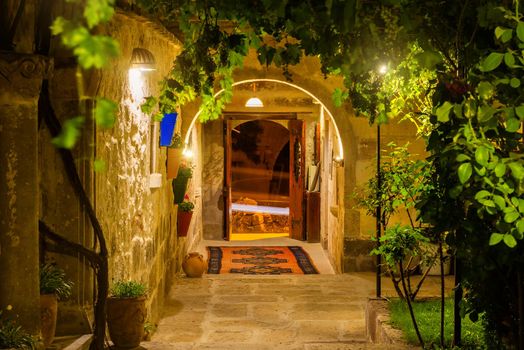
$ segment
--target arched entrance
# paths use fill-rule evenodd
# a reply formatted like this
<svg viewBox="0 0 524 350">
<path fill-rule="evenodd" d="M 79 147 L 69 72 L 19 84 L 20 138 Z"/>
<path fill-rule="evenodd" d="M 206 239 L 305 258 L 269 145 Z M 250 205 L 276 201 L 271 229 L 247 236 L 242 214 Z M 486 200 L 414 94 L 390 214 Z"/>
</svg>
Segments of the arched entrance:
<svg viewBox="0 0 524 350">
<path fill-rule="evenodd" d="M 201 176 L 195 183 L 196 193 L 201 194 L 201 228 L 204 241 L 219 241 L 229 238 L 230 232 L 239 233 L 239 230 L 228 227 L 234 212 L 233 204 L 248 204 L 238 202 L 240 196 L 228 201 L 232 183 L 228 183 L 226 154 L 228 149 L 227 136 L 236 125 L 232 125 L 228 133 L 228 115 L 249 114 L 250 118 L 243 120 L 263 119 L 272 114 L 293 116 L 296 121 L 303 123 L 303 135 L 299 139 L 303 140 L 303 155 L 302 168 L 298 177 L 301 182 L 296 187 L 301 196 L 289 200 L 289 210 L 296 213 L 295 219 L 289 218 L 290 230 L 295 226 L 296 234 L 293 238 L 321 243 L 322 248 L 335 264 L 337 271 L 342 257 L 342 245 L 344 233 L 344 169 L 342 159 L 344 152 L 339 131 L 332 114 L 323 102 L 312 93 L 294 84 L 274 79 L 248 79 L 235 83 L 232 103 L 227 106 L 221 119 L 201 124 L 197 120 L 202 111 L 187 109 L 182 111 L 184 122 L 183 127 L 186 147 L 195 154 L 194 162 L 202 169 Z M 257 94 L 264 102 L 264 108 L 248 108 L 244 105 L 253 93 L 252 83 L 257 83 Z M 311 208 L 317 214 L 310 214 L 306 198 L 313 192 L 317 193 L 317 209 Z M 315 235 L 308 225 L 308 218 L 315 218 L 318 228 Z M 256 231 L 255 226 L 261 219 L 250 220 L 251 231 Z M 295 146 L 290 142 L 290 154 L 294 153 Z M 273 179 L 273 186 L 278 186 L 278 181 Z M 297 209 L 292 210 L 295 204 Z"/>
</svg>

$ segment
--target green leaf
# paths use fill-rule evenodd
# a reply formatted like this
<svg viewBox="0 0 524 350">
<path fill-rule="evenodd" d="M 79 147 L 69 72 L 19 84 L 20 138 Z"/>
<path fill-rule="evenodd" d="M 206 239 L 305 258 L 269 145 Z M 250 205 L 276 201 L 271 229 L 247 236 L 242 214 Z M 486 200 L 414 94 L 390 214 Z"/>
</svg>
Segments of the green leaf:
<svg viewBox="0 0 524 350">
<path fill-rule="evenodd" d="M 493 116 L 496 111 L 496 109 L 495 109 L 489 105 L 478 106 L 478 116 L 479 122 L 483 122 L 484 123 L 490 120 Z"/>
<path fill-rule="evenodd" d="M 459 179 L 462 184 L 466 183 L 468 181 L 472 174 L 472 167 L 471 163 L 464 163 L 460 165 L 458 169 L 458 175 Z"/>
<path fill-rule="evenodd" d="M 504 61 L 507 67 L 512 68 L 515 66 L 515 59 L 512 53 L 508 52 L 507 51 L 504 55 Z"/>
<path fill-rule="evenodd" d="M 87 0 L 83 14 L 90 29 L 99 24 L 110 20 L 114 13 L 114 9 L 113 5 L 115 0 Z"/>
<path fill-rule="evenodd" d="M 492 194 L 488 191 L 486 190 L 482 190 L 476 193 L 478 194 L 475 195 L 475 199 L 479 200 L 480 199 L 484 198 L 491 195 Z"/>
<path fill-rule="evenodd" d="M 511 118 L 507 120 L 506 125 L 506 131 L 511 132 L 516 132 L 520 129 L 521 125 L 521 123 L 518 119 L 514 118 Z"/>
<path fill-rule="evenodd" d="M 520 216 L 518 212 L 516 211 L 511 211 L 513 212 L 509 212 L 504 215 L 504 221 L 508 223 L 511 223 L 517 220 L 519 217 Z"/>
<path fill-rule="evenodd" d="M 506 171 L 506 165 L 503 163 L 498 163 L 496 167 L 495 168 L 495 175 L 500 178 L 501 177 L 503 177 Z"/>
<path fill-rule="evenodd" d="M 84 123 L 84 117 L 79 116 L 66 120 L 64 123 L 61 132 L 57 137 L 53 138 L 52 142 L 56 147 L 70 149 L 75 145 L 81 133 L 80 129 Z"/>
<path fill-rule="evenodd" d="M 456 157 L 456 161 L 459 162 L 463 162 L 467 160 L 469 160 L 472 158 L 465 154 L 460 154 Z"/>
<path fill-rule="evenodd" d="M 103 172 L 107 170 L 107 165 L 105 161 L 100 159 L 95 159 L 93 163 L 93 168 L 95 172 Z"/>
<path fill-rule="evenodd" d="M 493 198 L 493 200 L 497 206 L 501 209 L 504 209 L 506 207 L 506 203 L 503 197 L 499 195 L 494 195 Z"/>
<path fill-rule="evenodd" d="M 95 117 L 96 124 L 104 128 L 110 128 L 114 125 L 116 118 L 116 114 L 118 107 L 116 103 L 110 100 L 103 98 L 97 98 L 97 101 L 94 113 Z"/>
<path fill-rule="evenodd" d="M 522 220 L 519 220 L 516 224 L 517 229 L 520 234 L 523 234 L 524 232 L 524 219 L 520 219 Z"/>
<path fill-rule="evenodd" d="M 510 81 L 510 86 L 513 88 L 518 88 L 521 84 L 520 80 L 516 78 L 511 78 Z"/>
<path fill-rule="evenodd" d="M 520 41 L 524 43 L 524 22 L 520 21 L 519 22 L 516 29 L 517 36 Z"/>
<path fill-rule="evenodd" d="M 505 244 L 509 247 L 512 248 L 514 248 L 517 244 L 517 242 L 515 238 L 510 234 L 505 234 L 503 239 Z"/>
<path fill-rule="evenodd" d="M 494 92 L 494 86 L 490 83 L 485 81 L 481 81 L 483 82 L 480 82 L 477 88 L 477 91 L 480 97 L 484 99 L 489 99 L 493 96 Z"/>
<path fill-rule="evenodd" d="M 452 108 L 453 108 L 453 104 L 452 104 L 446 100 L 442 105 L 437 108 L 436 111 L 437 120 L 442 123 L 450 121 L 449 120 L 449 114 Z"/>
<path fill-rule="evenodd" d="M 499 233 L 492 233 L 490 237 L 489 244 L 491 246 L 496 245 L 501 242 L 504 237 L 504 235 Z"/>
<path fill-rule="evenodd" d="M 348 93 L 347 91 L 343 92 L 340 88 L 335 88 L 334 92 L 333 90 L 332 98 L 333 102 L 336 107 L 340 107 L 345 99 L 347 99 L 348 95 Z"/>
<path fill-rule="evenodd" d="M 495 35 L 497 39 L 499 39 L 504 43 L 505 43 L 511 39 L 513 30 L 509 28 L 497 27 L 496 27 L 495 31 Z"/>
<path fill-rule="evenodd" d="M 64 18 L 62 17 L 57 17 L 53 22 L 53 23 L 50 28 L 53 35 L 58 35 L 64 32 L 66 29 L 70 24 L 71 23 Z"/>
<path fill-rule="evenodd" d="M 485 166 L 487 163 L 489 159 L 489 151 L 486 147 L 482 146 L 479 146 L 475 152 L 475 158 L 478 164 Z"/>
<path fill-rule="evenodd" d="M 493 70 L 497 68 L 501 63 L 504 56 L 504 54 L 496 52 L 492 52 L 485 58 L 481 64 L 480 69 L 480 70 L 484 72 L 488 72 Z"/>
<path fill-rule="evenodd" d="M 517 107 L 516 106 L 515 111 L 520 120 L 524 120 L 524 105 L 521 105 Z"/>
<path fill-rule="evenodd" d="M 512 172 L 513 177 L 517 179 L 518 180 L 522 180 L 524 177 L 524 167 L 523 165 L 516 162 L 510 162 L 512 163 L 508 163 L 508 165 Z"/>
</svg>

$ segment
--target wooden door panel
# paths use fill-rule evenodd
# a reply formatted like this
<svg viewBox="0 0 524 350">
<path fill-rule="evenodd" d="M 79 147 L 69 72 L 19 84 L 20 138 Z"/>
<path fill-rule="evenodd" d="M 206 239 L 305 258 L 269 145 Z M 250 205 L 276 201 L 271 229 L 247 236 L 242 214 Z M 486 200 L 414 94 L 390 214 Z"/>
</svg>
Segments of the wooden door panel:
<svg viewBox="0 0 524 350">
<path fill-rule="evenodd" d="M 231 150 L 232 152 L 231 143 L 231 134 L 232 124 L 231 120 L 224 120 L 224 186 L 223 190 L 224 208 L 224 239 L 229 241 L 231 230 L 231 165 Z"/>
<path fill-rule="evenodd" d="M 304 182 L 305 176 L 304 172 L 305 166 L 305 132 L 304 121 L 300 120 L 289 120 L 290 140 L 290 181 L 289 186 L 290 200 L 290 212 L 289 216 L 290 222 L 290 237 L 299 240 L 304 240 L 304 231 L 305 227 L 304 216 L 304 208 L 303 204 L 304 198 Z"/>
</svg>

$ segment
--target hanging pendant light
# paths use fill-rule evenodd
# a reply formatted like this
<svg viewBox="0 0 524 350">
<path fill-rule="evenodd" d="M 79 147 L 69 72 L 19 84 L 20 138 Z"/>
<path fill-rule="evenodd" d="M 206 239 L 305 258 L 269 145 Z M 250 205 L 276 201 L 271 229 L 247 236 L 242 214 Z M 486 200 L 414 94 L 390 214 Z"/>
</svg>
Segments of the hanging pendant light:
<svg viewBox="0 0 524 350">
<path fill-rule="evenodd" d="M 255 96 L 248 99 L 245 104 L 245 107 L 252 108 L 259 108 L 264 107 L 263 102 L 257 97 Z M 253 92 L 255 95 L 256 91 L 256 85 L 257 84 L 253 83 Z"/>
</svg>

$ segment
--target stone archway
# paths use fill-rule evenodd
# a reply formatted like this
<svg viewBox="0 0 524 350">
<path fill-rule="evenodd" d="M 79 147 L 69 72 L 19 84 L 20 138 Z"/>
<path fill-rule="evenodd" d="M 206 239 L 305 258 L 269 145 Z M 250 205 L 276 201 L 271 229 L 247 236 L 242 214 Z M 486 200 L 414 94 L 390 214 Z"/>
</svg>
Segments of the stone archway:
<svg viewBox="0 0 524 350">
<path fill-rule="evenodd" d="M 325 113 L 325 119 L 328 120 L 333 133 L 332 141 L 337 145 L 336 150 L 329 155 L 330 163 L 335 166 L 329 172 L 334 187 L 330 190 L 335 198 L 331 206 L 324 206 L 323 211 L 332 218 L 332 224 L 336 225 L 337 234 L 333 235 L 322 244 L 327 249 L 336 271 L 341 272 L 343 263 L 344 221 L 346 208 L 344 199 L 350 193 L 347 179 L 354 179 L 354 174 L 349 173 L 355 169 L 351 164 L 354 147 L 352 147 L 353 139 L 352 127 L 348 117 L 349 112 L 343 108 L 335 109 L 331 100 L 331 94 L 334 88 L 339 86 L 336 81 L 328 84 L 309 78 L 304 78 L 301 74 L 294 75 L 294 82 L 290 83 L 278 78 L 277 74 L 269 75 L 267 71 L 259 78 L 260 74 L 253 74 L 250 78 L 240 79 L 247 74 L 254 73 L 252 69 L 247 68 L 239 72 L 239 79 L 234 86 L 256 82 L 268 82 L 297 89 L 306 96 L 310 97 Z M 182 128 L 185 133 L 186 144 L 190 139 L 192 132 L 196 125 L 200 112 L 197 104 L 185 106 L 182 113 L 185 118 Z M 219 196 L 220 186 L 217 182 L 214 187 L 215 194 Z M 207 179 L 203 175 L 202 184 L 217 179 Z M 213 154 L 219 153 L 221 149 L 214 149 Z M 208 127 L 203 125 L 202 135 Z M 314 89 L 315 93 L 310 92 L 307 87 Z M 204 237 L 206 238 L 206 228 L 204 228 Z M 219 226 L 215 226 L 214 231 L 218 230 Z M 215 219 L 219 219 L 218 211 Z M 215 200 L 214 205 L 221 200 Z M 336 114 L 330 111 L 336 110 Z M 206 191 L 204 188 L 203 192 L 204 196 Z"/>
</svg>

